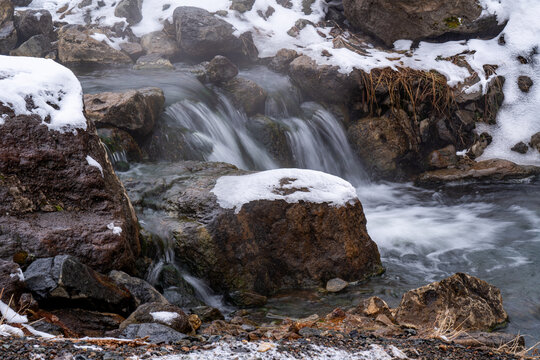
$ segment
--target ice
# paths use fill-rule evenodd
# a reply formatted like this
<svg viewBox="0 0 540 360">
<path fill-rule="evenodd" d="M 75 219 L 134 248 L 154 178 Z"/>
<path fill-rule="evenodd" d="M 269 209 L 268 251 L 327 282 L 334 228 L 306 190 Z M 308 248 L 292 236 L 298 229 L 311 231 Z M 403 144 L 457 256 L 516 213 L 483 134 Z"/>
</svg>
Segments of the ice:
<svg viewBox="0 0 540 360">
<path fill-rule="evenodd" d="M 171 325 L 174 320 L 179 317 L 179 314 L 174 312 L 158 311 L 160 312 L 152 312 L 149 314 L 153 317 L 154 321 L 158 321 L 164 323 L 168 325 Z"/>
<path fill-rule="evenodd" d="M 98 168 L 100 171 L 103 178 L 104 175 L 103 169 L 100 163 L 98 162 L 93 158 L 89 155 L 86 158 L 88 165 Z"/>
<path fill-rule="evenodd" d="M 0 324 L 0 336 L 8 336 L 23 337 L 24 335 L 23 331 L 21 329 L 5 324 Z"/>
<path fill-rule="evenodd" d="M 19 324 L 28 322 L 28 320 L 26 316 L 19 315 L 6 304 L 4 302 L 0 301 L 0 313 L 2 317 L 0 317 L 4 320 L 0 322 L 13 323 L 19 323 Z"/>
<path fill-rule="evenodd" d="M 341 206 L 357 200 L 356 190 L 350 183 L 338 177 L 318 171 L 301 169 L 276 169 L 247 175 L 235 176 L 226 176 L 219 178 L 212 191 L 217 197 L 217 201 L 222 208 L 234 209 L 237 214 L 243 205 L 252 201 L 263 200 L 284 200 L 289 203 L 295 203 L 302 201 L 317 203 L 327 203 L 334 206 Z"/>
</svg>

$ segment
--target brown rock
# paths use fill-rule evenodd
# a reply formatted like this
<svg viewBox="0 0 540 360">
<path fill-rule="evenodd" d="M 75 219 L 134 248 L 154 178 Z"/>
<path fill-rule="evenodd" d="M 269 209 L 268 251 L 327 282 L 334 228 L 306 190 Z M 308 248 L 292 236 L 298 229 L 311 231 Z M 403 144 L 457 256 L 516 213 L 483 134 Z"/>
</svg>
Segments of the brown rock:
<svg viewBox="0 0 540 360">
<path fill-rule="evenodd" d="M 477 0 L 460 1 L 456 3 L 427 0 L 420 2 L 413 2 L 406 0 L 381 0 L 377 1 L 363 0 L 344 0 L 343 3 L 345 15 L 352 25 L 380 39 L 388 46 L 392 46 L 395 41 L 401 39 L 417 40 L 440 37 L 444 35 L 450 35 L 454 38 L 466 38 L 481 35 L 493 37 L 499 33 L 503 27 L 497 23 L 495 16 L 481 17 L 482 9 Z"/>
<path fill-rule="evenodd" d="M 105 336 L 106 332 L 117 329 L 124 320 L 123 316 L 111 313 L 102 313 L 95 311 L 80 309 L 61 309 L 50 312 L 55 318 L 56 325 L 61 325 L 66 337 L 75 335 L 79 337 L 101 337 Z"/>
<path fill-rule="evenodd" d="M 415 325 L 422 328 L 431 330 L 435 328 L 448 327 L 453 329 L 466 331 L 475 330 L 485 331 L 494 329 L 505 324 L 509 317 L 503 308 L 502 299 L 499 289 L 482 280 L 463 273 L 458 273 L 452 276 L 442 280 L 408 292 L 403 295 L 401 302 L 396 312 L 396 318 L 399 323 Z"/>
<path fill-rule="evenodd" d="M 533 82 L 531 78 L 527 76 L 519 76 L 518 81 L 518 85 L 519 89 L 523 92 L 528 93 L 530 89 L 533 85 Z"/>
<path fill-rule="evenodd" d="M 416 183 L 421 186 L 425 186 L 438 185 L 451 182 L 468 181 L 501 181 L 505 180 L 526 178 L 540 174 L 540 167 L 518 165 L 510 161 L 498 159 L 491 159 L 466 165 L 451 169 L 443 169 L 426 172 L 422 174 L 417 178 Z"/>
<path fill-rule="evenodd" d="M 147 54 L 158 54 L 166 58 L 171 58 L 178 54 L 179 50 L 175 41 L 168 36 L 165 32 L 161 31 L 157 31 L 146 34 L 141 37 L 141 47 L 145 50 Z"/>
<path fill-rule="evenodd" d="M 264 306 L 267 302 L 267 297 L 252 292 L 240 291 L 234 291 L 228 294 L 228 300 L 233 303 L 233 305 L 243 308 L 260 307 Z"/>
<path fill-rule="evenodd" d="M 273 70 L 279 72 L 288 72 L 289 64 L 298 57 L 301 56 L 295 50 L 287 49 L 281 49 L 275 55 L 270 62 L 268 66 Z"/>
<path fill-rule="evenodd" d="M 528 152 L 528 145 L 523 142 L 519 142 L 510 149 L 513 151 L 522 154 L 524 154 Z"/>
<path fill-rule="evenodd" d="M 164 95 L 162 90 L 158 88 L 144 88 L 136 90 L 129 90 L 119 93 L 108 92 L 84 96 L 85 108 L 85 112 L 88 118 L 96 123 L 98 127 L 109 125 L 124 129 L 135 136 L 143 136 L 151 132 L 155 123 L 163 110 L 165 100 Z"/>
<path fill-rule="evenodd" d="M 238 75 L 238 67 L 227 58 L 223 56 L 216 56 L 205 66 L 206 74 L 206 78 L 209 82 L 214 83 L 219 83 L 228 81 L 232 79 Z"/>
<path fill-rule="evenodd" d="M 345 289 L 349 284 L 348 282 L 343 280 L 339 278 L 335 278 L 330 280 L 326 283 L 326 290 L 329 292 L 336 293 L 334 292 L 339 292 Z"/>
<path fill-rule="evenodd" d="M 134 61 L 135 61 L 144 54 L 144 50 L 140 44 L 136 43 L 129 42 L 127 43 L 122 43 L 119 45 L 121 50 L 122 51 L 128 55 Z"/>
<path fill-rule="evenodd" d="M 0 0 L 0 25 L 13 20 L 14 12 L 14 7 L 11 0 Z"/>
<path fill-rule="evenodd" d="M 224 335 L 237 336 L 246 334 L 246 332 L 242 326 L 228 323 L 222 320 L 215 320 L 207 327 L 200 332 L 205 335 L 218 335 L 222 336 Z"/>
<path fill-rule="evenodd" d="M 91 37 L 89 31 L 82 31 L 73 26 L 67 25 L 62 28 L 59 33 L 58 52 L 58 57 L 61 63 L 84 63 L 107 64 L 128 64 L 132 62 L 130 57 L 124 53 L 113 48 L 103 42 L 98 41 Z"/>
<path fill-rule="evenodd" d="M 10 50 L 12 50 L 16 47 L 17 41 L 17 32 L 12 21 L 8 21 L 5 23 L 0 25 L 0 55 L 8 54 Z"/>
<path fill-rule="evenodd" d="M 241 77 L 235 77 L 235 78 L 223 84 L 223 88 L 231 95 L 233 101 L 237 106 L 241 106 L 249 117 L 260 113 L 264 113 L 266 99 L 267 97 L 267 92 L 256 83 L 254 81 Z"/>
<path fill-rule="evenodd" d="M 17 304 L 20 297 L 25 290 L 25 285 L 23 280 L 24 276 L 19 266 L 15 262 L 0 259 L 0 290 L 1 296 L 0 300 L 7 304 L 9 303 L 13 308 L 13 304 Z"/>
<path fill-rule="evenodd" d="M 456 165 L 457 161 L 456 150 L 454 145 L 448 145 L 447 147 L 431 152 L 429 156 L 428 155 L 428 160 L 430 168 L 434 168 L 438 169 L 445 168 Z"/>
<path fill-rule="evenodd" d="M 156 302 L 154 303 L 147 303 L 140 306 L 121 324 L 119 329 L 122 330 L 133 324 L 152 323 L 156 323 L 168 326 L 177 331 L 183 333 L 190 333 L 192 330 L 188 317 L 178 306 L 160 302 Z"/>
<path fill-rule="evenodd" d="M 364 300 L 355 308 L 354 308 L 351 313 L 363 315 L 375 319 L 381 315 L 385 316 L 395 322 L 392 312 L 386 302 L 378 297 L 374 296 Z"/>
<path fill-rule="evenodd" d="M 538 132 L 531 137 L 530 146 L 540 152 L 540 132 Z"/>
<path fill-rule="evenodd" d="M 18 40 L 21 43 L 36 35 L 43 35 L 50 41 L 55 39 L 52 17 L 49 11 L 42 9 L 39 10 L 32 10 L 18 11 L 15 17 L 15 27 L 17 28 Z"/>
</svg>

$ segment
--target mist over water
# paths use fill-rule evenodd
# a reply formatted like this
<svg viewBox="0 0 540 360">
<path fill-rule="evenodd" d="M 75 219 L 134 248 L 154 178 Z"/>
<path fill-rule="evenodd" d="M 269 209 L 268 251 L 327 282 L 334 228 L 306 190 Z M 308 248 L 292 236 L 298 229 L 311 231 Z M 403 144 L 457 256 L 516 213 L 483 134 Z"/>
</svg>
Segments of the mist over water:
<svg viewBox="0 0 540 360">
<path fill-rule="evenodd" d="M 361 298 L 376 295 L 385 299 L 393 306 L 397 305 L 403 292 L 443 278 L 457 272 L 466 272 L 500 287 L 511 320 L 508 331 L 529 335 L 527 342 L 532 344 L 540 339 L 540 274 L 537 258 L 540 254 L 540 184 L 527 182 L 490 185 L 454 185 L 434 190 L 420 189 L 411 185 L 369 181 L 348 143 L 343 125 L 337 117 L 320 105 L 303 101 L 299 92 L 286 77 L 260 67 L 243 70 L 240 75 L 254 80 L 269 93 L 265 113 L 268 118 L 286 128 L 287 140 L 292 151 L 294 166 L 325 171 L 343 177 L 355 185 L 366 214 L 368 232 L 379 247 L 386 273 L 344 293 L 322 297 L 304 293 L 300 295 L 271 300 L 267 308 L 276 315 L 306 316 L 316 312 L 327 312 L 338 306 L 355 305 Z M 86 93 L 150 86 L 158 86 L 164 90 L 167 100 L 166 119 L 177 123 L 189 136 L 189 140 L 205 149 L 204 160 L 229 162 L 248 170 L 273 169 L 281 166 L 249 131 L 249 118 L 218 90 L 203 86 L 179 65 L 174 72 L 136 72 L 129 70 L 102 71 L 79 76 Z M 197 289 L 196 279 L 191 279 Z"/>
</svg>

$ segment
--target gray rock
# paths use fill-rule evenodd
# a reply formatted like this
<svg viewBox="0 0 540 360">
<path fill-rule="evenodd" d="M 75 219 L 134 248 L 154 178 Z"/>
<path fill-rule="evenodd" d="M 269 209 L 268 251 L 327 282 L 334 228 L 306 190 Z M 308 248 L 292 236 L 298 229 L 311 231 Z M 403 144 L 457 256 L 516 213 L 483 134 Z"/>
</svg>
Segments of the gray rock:
<svg viewBox="0 0 540 360">
<path fill-rule="evenodd" d="M 22 44 L 16 49 L 10 51 L 10 56 L 42 57 L 47 54 L 51 51 L 51 45 L 49 40 L 46 36 L 39 34 L 41 35 L 35 35 L 33 36 Z"/>
<path fill-rule="evenodd" d="M 528 145 L 523 142 L 519 142 L 510 149 L 513 151 L 522 154 L 524 154 L 528 152 Z"/>
<path fill-rule="evenodd" d="M 209 82 L 214 83 L 220 83 L 228 81 L 232 79 L 238 75 L 238 67 L 227 58 L 223 56 L 219 55 L 211 60 L 205 67 L 206 71 L 206 78 Z"/>
<path fill-rule="evenodd" d="M 334 293 L 339 292 L 345 289 L 349 284 L 348 282 L 343 280 L 339 278 L 335 278 L 330 280 L 329 280 L 326 285 L 326 291 Z"/>
<path fill-rule="evenodd" d="M 133 277 L 124 272 L 113 270 L 108 274 L 111 279 L 117 286 L 127 288 L 132 295 L 135 301 L 135 306 L 138 307 L 143 304 L 152 302 L 167 303 L 167 301 L 163 295 L 147 282 L 145 280 Z"/>
<path fill-rule="evenodd" d="M 174 344 L 186 338 L 188 336 L 179 332 L 178 332 L 167 326 L 154 323 L 146 323 L 142 324 L 136 324 L 130 325 L 120 334 L 120 338 L 131 339 L 136 339 L 148 337 L 147 341 L 157 344 L 167 343 L 168 344 Z"/>
<path fill-rule="evenodd" d="M 256 293 L 245 291 L 235 291 L 228 294 L 228 300 L 234 305 L 244 308 L 263 307 L 267 302 L 267 297 Z"/>
<path fill-rule="evenodd" d="M 139 23 L 142 19 L 142 12 L 141 14 L 143 0 L 121 0 L 116 7 L 114 12 L 115 16 L 120 17 L 125 17 L 128 23 L 132 25 Z"/>
<path fill-rule="evenodd" d="M 528 93 L 530 89 L 533 85 L 533 82 L 531 78 L 527 76 L 519 76 L 518 81 L 518 85 L 519 89 L 523 92 Z"/>
<path fill-rule="evenodd" d="M 289 68 L 289 64 L 295 59 L 300 56 L 295 50 L 287 49 L 280 49 L 272 59 L 268 66 L 273 70 L 278 72 L 282 72 L 286 73 Z"/>
<path fill-rule="evenodd" d="M 129 42 L 127 43 L 122 43 L 119 45 L 121 50 L 122 51 L 128 55 L 131 59 L 135 61 L 144 54 L 144 50 L 140 44 L 138 43 Z"/>
<path fill-rule="evenodd" d="M 171 70 L 175 69 L 169 59 L 164 58 L 159 54 L 150 54 L 148 55 L 142 56 L 138 58 L 136 63 L 133 68 L 136 70 L 141 70 L 162 69 L 167 69 Z"/>
<path fill-rule="evenodd" d="M 237 37 L 233 35 L 234 29 L 231 24 L 213 15 L 206 10 L 194 7 L 182 6 L 175 9 L 173 17 L 176 30 L 176 39 L 179 47 L 185 55 L 203 60 L 212 58 L 217 55 L 225 55 L 238 56 L 242 54 L 242 41 Z"/>
<path fill-rule="evenodd" d="M 540 132 L 534 134 L 531 138 L 530 144 L 529 145 L 533 148 L 540 152 Z"/>
<path fill-rule="evenodd" d="M 133 298 L 127 290 L 120 288 L 108 277 L 96 272 L 73 257 L 68 255 L 59 255 L 53 258 L 38 259 L 31 264 L 24 273 L 27 286 L 42 304 L 61 306 L 66 303 L 73 307 L 88 307 L 105 311 L 118 311 L 125 314 L 133 307 Z"/>
<path fill-rule="evenodd" d="M 200 306 L 198 307 L 192 308 L 190 309 L 191 313 L 196 314 L 200 319 L 203 323 L 206 322 L 211 322 L 215 320 L 223 320 L 225 319 L 223 315 L 219 309 L 208 306 Z"/>
<path fill-rule="evenodd" d="M 247 125 L 248 129 L 254 138 L 266 148 L 273 159 L 277 161 L 282 167 L 293 167 L 293 159 L 292 150 L 288 141 L 287 134 L 287 127 L 280 122 L 266 116 L 258 115 L 249 120 Z"/>
<path fill-rule="evenodd" d="M 14 18 L 15 26 L 17 30 L 19 44 L 20 43 L 24 42 L 36 35 L 43 35 L 51 40 L 54 40 L 54 30 L 52 17 L 49 11 L 45 10 L 26 10 L 17 12 Z"/>
<path fill-rule="evenodd" d="M 241 106 L 248 116 L 264 113 L 266 99 L 267 97 L 267 92 L 254 81 L 241 77 L 237 77 L 221 85 L 229 93 L 233 101 L 237 106 Z"/>
<path fill-rule="evenodd" d="M 120 326 L 120 330 L 126 329 L 129 325 L 147 323 L 158 323 L 169 327 L 179 332 L 185 333 L 189 333 L 192 329 L 189 323 L 188 316 L 178 307 L 170 304 L 158 303 L 147 303 L 138 307 Z"/>
<path fill-rule="evenodd" d="M 232 0 L 232 2 L 230 8 L 231 10 L 235 10 L 241 13 L 252 10 L 252 8 L 255 2 L 255 0 Z"/>
<path fill-rule="evenodd" d="M 4 24 L 0 24 L 0 55 L 8 54 L 10 50 L 14 49 L 17 43 L 17 34 L 16 30 L 12 21 L 9 21 Z"/>
<path fill-rule="evenodd" d="M 145 50 L 147 54 L 158 54 L 166 58 L 171 58 L 178 54 L 179 50 L 175 41 L 168 36 L 165 32 L 161 31 L 155 31 L 142 36 L 141 41 L 141 47 Z"/>
</svg>

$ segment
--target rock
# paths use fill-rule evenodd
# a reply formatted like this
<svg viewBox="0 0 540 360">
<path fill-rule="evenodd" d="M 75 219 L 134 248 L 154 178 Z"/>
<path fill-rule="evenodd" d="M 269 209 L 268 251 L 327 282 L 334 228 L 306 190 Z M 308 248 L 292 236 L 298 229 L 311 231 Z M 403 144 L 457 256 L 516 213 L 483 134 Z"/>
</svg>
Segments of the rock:
<svg viewBox="0 0 540 360">
<path fill-rule="evenodd" d="M 243 33 L 239 36 L 239 38 L 242 44 L 241 52 L 244 58 L 252 62 L 257 62 L 258 58 L 259 52 L 254 42 L 252 33 L 250 31 Z"/>
<path fill-rule="evenodd" d="M 117 311 L 121 313 L 128 313 L 133 307 L 134 302 L 130 293 L 124 288 L 120 288 L 108 277 L 98 273 L 87 266 L 79 262 L 74 257 L 67 255 L 59 255 L 53 258 L 44 258 L 34 261 L 24 272 L 27 286 L 35 296 L 42 306 L 59 307 L 63 306 L 89 308 L 104 311 Z"/>
<path fill-rule="evenodd" d="M 249 120 L 247 127 L 251 134 L 258 142 L 264 146 L 275 161 L 284 167 L 293 167 L 294 162 L 291 148 L 287 136 L 287 129 L 285 125 L 266 116 L 258 115 Z"/>
<path fill-rule="evenodd" d="M 375 319 L 382 315 L 386 316 L 388 318 L 392 321 L 395 320 L 391 310 L 385 301 L 378 297 L 374 296 L 360 302 L 358 306 L 351 311 L 354 313 L 363 315 Z"/>
<path fill-rule="evenodd" d="M 455 39 L 464 39 L 473 37 L 484 36 L 494 37 L 502 30 L 504 24 L 499 25 L 494 15 L 488 16 L 481 16 L 483 9 L 477 0 L 468 0 L 457 3 L 441 2 L 437 0 L 427 0 L 420 3 L 411 3 L 406 0 L 382 0 L 378 1 L 362 0 L 344 0 L 343 3 L 345 15 L 352 25 L 367 33 L 375 36 L 381 40 L 388 46 L 392 46 L 395 41 L 401 39 L 409 39 L 415 41 L 438 38 L 445 36 Z"/>
<path fill-rule="evenodd" d="M 81 31 L 72 26 L 66 25 L 59 30 L 58 55 L 60 62 L 65 63 L 83 63 L 106 64 L 128 64 L 132 62 L 130 57 L 124 53 L 111 47 L 105 43 L 92 38 L 89 31 Z"/>
<path fill-rule="evenodd" d="M 8 21 L 3 24 L 0 23 L 0 55 L 8 54 L 10 50 L 14 49 L 17 43 L 17 34 L 16 30 L 12 21 Z"/>
<path fill-rule="evenodd" d="M 28 6 L 33 0 L 12 0 L 13 5 L 17 6 L 22 7 Z"/>
<path fill-rule="evenodd" d="M 243 329 L 243 327 L 239 325 L 235 324 L 231 324 L 226 322 L 222 320 L 215 320 L 208 326 L 203 329 L 201 333 L 205 335 L 214 335 L 225 336 L 223 335 L 237 336 L 246 335 L 247 331 Z"/>
<path fill-rule="evenodd" d="M 457 161 L 456 149 L 454 145 L 448 145 L 447 147 L 431 152 L 428 157 L 429 168 L 441 169 L 456 165 Z"/>
<path fill-rule="evenodd" d="M 145 340 L 151 343 L 160 344 L 164 343 L 169 344 L 174 344 L 186 338 L 187 336 L 167 326 L 155 323 L 145 323 L 141 324 L 135 324 L 127 326 L 118 337 L 128 339 L 135 339 L 148 338 Z"/>
<path fill-rule="evenodd" d="M 415 167 L 422 161 L 418 159 L 419 140 L 417 135 L 419 131 L 413 122 L 403 110 L 390 110 L 387 114 L 381 117 L 371 117 L 361 118 L 348 128 L 348 136 L 353 148 L 358 154 L 361 160 L 370 172 L 376 176 L 387 179 L 406 178 L 407 167 Z"/>
<path fill-rule="evenodd" d="M 141 47 L 145 50 L 147 54 L 158 54 L 162 57 L 167 58 L 174 58 L 178 54 L 179 50 L 175 41 L 168 36 L 165 32 L 161 31 L 156 31 L 143 35 L 141 38 Z"/>
<path fill-rule="evenodd" d="M 183 277 L 179 270 L 174 265 L 166 264 L 162 268 L 158 275 L 157 283 L 154 285 L 162 292 L 164 297 L 166 298 L 168 302 L 179 307 L 186 308 L 203 305 L 203 303 L 197 299 L 195 290 Z"/>
<path fill-rule="evenodd" d="M 192 308 L 190 309 L 192 313 L 197 315 L 203 323 L 215 321 L 213 320 L 223 320 L 225 319 L 223 315 L 219 309 L 207 306 L 197 306 L 199 307 Z"/>
<path fill-rule="evenodd" d="M 140 254 L 139 231 L 136 216 L 124 188 L 115 174 L 91 122 L 85 123 L 86 129 L 62 132 L 49 128 L 38 115 L 14 115 L 14 111 L 0 102 L 0 116 L 6 120 L 0 129 L 2 143 L 0 150 L 0 227 L 0 259 L 12 259 L 15 254 L 28 254 L 33 258 L 51 257 L 60 254 L 72 255 L 98 271 L 107 272 L 113 269 L 123 269 L 129 272 L 133 270 L 135 259 Z M 90 164 L 89 159 L 99 164 L 101 168 Z M 45 59 L 35 59 L 37 66 Z M 26 101 L 31 102 L 33 97 L 28 97 Z"/>
<path fill-rule="evenodd" d="M 418 176 L 416 180 L 416 184 L 422 186 L 428 186 L 439 185 L 452 182 L 471 181 L 484 181 L 491 182 L 526 178 L 540 174 L 540 167 L 518 165 L 510 161 L 498 159 L 491 159 L 451 169 L 445 169 L 430 171 L 424 173 Z"/>
<path fill-rule="evenodd" d="M 269 68 L 273 70 L 278 72 L 287 73 L 289 69 L 289 64 L 298 57 L 301 56 L 295 50 L 287 49 L 280 49 L 272 59 L 268 65 Z"/>
<path fill-rule="evenodd" d="M 206 78 L 209 82 L 214 83 L 219 83 L 226 82 L 232 79 L 238 75 L 238 67 L 227 58 L 223 56 L 218 55 L 211 60 L 205 67 L 206 73 Z"/>
<path fill-rule="evenodd" d="M 237 211 L 221 207 L 212 191 L 219 177 L 246 174 L 230 165 L 217 163 L 182 162 L 165 166 L 152 166 L 144 169 L 144 175 L 136 178 L 131 174 L 123 178 L 132 200 L 140 211 L 151 208 L 171 220 L 168 226 L 175 239 L 175 254 L 191 273 L 207 281 L 214 290 L 254 292 L 265 296 L 282 289 L 321 285 L 336 276 L 351 282 L 382 272 L 377 248 L 366 232 L 365 219 L 360 202 L 356 199 L 344 206 L 335 206 L 308 202 L 290 203 L 280 200 L 275 201 L 263 200 L 246 203 Z M 306 189 L 282 189 L 275 184 L 277 193 L 302 192 Z M 242 191 L 241 186 L 230 188 L 231 193 Z M 280 179 L 286 186 L 294 177 Z M 271 176 L 272 172 L 265 172 L 258 176 Z M 306 170 L 294 170 L 302 173 Z"/>
<path fill-rule="evenodd" d="M 100 139 L 105 146 L 112 164 L 117 171 L 123 167 L 129 167 L 129 162 L 141 162 L 143 158 L 142 151 L 133 137 L 125 131 L 114 127 L 105 127 L 97 129 L 97 132 Z"/>
<path fill-rule="evenodd" d="M 163 69 L 169 69 L 171 70 L 175 68 L 169 60 L 164 58 L 158 54 L 152 54 L 139 57 L 134 67 L 135 70 Z"/>
<path fill-rule="evenodd" d="M 316 100 L 339 104 L 347 102 L 352 90 L 355 86 L 351 79 L 346 75 L 339 72 L 338 66 L 322 65 L 317 65 L 315 61 L 308 56 L 302 55 L 293 60 L 289 65 L 289 74 L 291 78 L 300 88 L 306 95 Z"/>
<path fill-rule="evenodd" d="M 530 89 L 533 85 L 533 82 L 531 78 L 527 76 L 519 76 L 518 81 L 518 86 L 521 91 L 525 93 L 528 93 Z"/>
<path fill-rule="evenodd" d="M 326 285 L 326 291 L 334 293 L 339 292 L 345 289 L 349 284 L 348 282 L 343 280 L 339 278 L 335 278 L 330 280 L 329 280 Z"/>
<path fill-rule="evenodd" d="M 310 21 L 306 19 L 298 19 L 295 23 L 295 25 L 288 30 L 287 34 L 292 37 L 297 37 L 304 28 L 309 25 L 314 26 L 313 22 Z"/>
<path fill-rule="evenodd" d="M 232 10 L 239 11 L 237 12 L 243 13 L 251 10 L 255 2 L 255 0 L 232 0 L 232 2 L 230 8 Z"/>
<path fill-rule="evenodd" d="M 8 0 L 0 0 L 0 25 L 2 25 L 13 20 L 14 14 L 14 7 L 12 1 Z"/>
<path fill-rule="evenodd" d="M 134 61 L 135 61 L 143 55 L 144 55 L 144 50 L 140 44 L 138 43 L 129 42 L 127 43 L 122 43 L 119 45 L 121 50 L 122 51 L 128 55 Z"/>
<path fill-rule="evenodd" d="M 152 131 L 155 123 L 161 114 L 163 110 L 165 100 L 164 95 L 162 90 L 158 88 L 142 88 L 144 89 L 130 90 L 117 93 L 109 92 L 84 95 L 85 109 L 86 116 L 91 120 L 95 122 L 98 127 L 107 125 L 111 125 L 126 130 L 136 137 L 146 135 Z"/>
<path fill-rule="evenodd" d="M 139 23 L 142 19 L 142 12 L 141 14 L 143 0 L 120 0 L 115 8 L 114 15 L 118 17 L 125 17 L 127 22 L 132 25 Z"/>
<path fill-rule="evenodd" d="M 47 10 L 41 9 L 39 10 L 31 10 L 19 11 L 16 13 L 14 21 L 18 36 L 18 42 L 22 43 L 36 35 L 42 35 L 50 41 L 55 39 L 55 35 L 51 13 Z"/>
<path fill-rule="evenodd" d="M 492 136 L 487 133 L 484 133 L 480 134 L 475 142 L 471 147 L 467 153 L 467 156 L 472 159 L 475 159 L 481 156 L 492 141 Z"/>
<path fill-rule="evenodd" d="M 522 154 L 524 154 L 528 152 L 528 145 L 523 142 L 519 142 L 510 149 L 513 151 Z"/>
<path fill-rule="evenodd" d="M 160 293 L 146 281 L 142 279 L 130 276 L 124 272 L 114 270 L 109 273 L 110 279 L 119 287 L 127 288 L 135 300 L 135 305 L 137 308 L 143 304 L 150 303 L 168 303 L 164 296 Z"/>
<path fill-rule="evenodd" d="M 79 337 L 104 337 L 108 331 L 116 330 L 124 320 L 123 316 L 111 313 L 102 313 L 95 311 L 74 308 L 76 309 L 60 309 L 52 311 L 51 314 L 58 319 L 57 323 L 62 324 L 62 330 L 66 336 L 70 336 L 67 334 L 73 334 Z"/>
<path fill-rule="evenodd" d="M 51 45 L 49 40 L 43 35 L 36 35 L 33 36 L 22 44 L 16 49 L 10 51 L 10 56 L 19 56 L 38 57 L 42 57 L 48 54 L 51 50 Z"/>
<path fill-rule="evenodd" d="M 535 149 L 540 152 L 540 132 L 539 132 L 535 134 L 531 137 L 530 145 L 533 149 Z"/>
<path fill-rule="evenodd" d="M 26 287 L 24 281 L 24 276 L 19 266 L 15 262 L 0 259 L 0 290 L 1 296 L 0 300 L 7 304 L 9 303 L 13 304 L 17 304 Z"/>
<path fill-rule="evenodd" d="M 242 107 L 248 116 L 264 113 L 266 99 L 267 97 L 267 92 L 254 81 L 241 77 L 237 77 L 227 82 L 222 84 L 223 88 L 229 93 L 235 105 Z"/>
<path fill-rule="evenodd" d="M 263 307 L 267 302 L 267 297 L 256 293 L 243 291 L 234 291 L 229 293 L 227 299 L 234 305 L 242 308 Z"/>
<path fill-rule="evenodd" d="M 188 316 L 178 307 L 173 305 L 160 302 L 154 303 L 147 303 L 140 306 L 120 325 L 120 330 L 124 330 L 129 326 L 134 324 L 153 323 L 162 324 L 182 333 L 190 333 L 192 330 L 188 320 Z"/>
<path fill-rule="evenodd" d="M 506 345 L 510 344 L 515 345 L 518 351 L 524 350 L 525 345 L 525 341 L 523 336 L 498 332 L 492 332 L 490 333 L 474 331 L 475 332 L 460 332 L 452 341 L 459 345 L 472 348 L 484 346 L 497 349 L 506 344 Z"/>
<path fill-rule="evenodd" d="M 173 17 L 176 30 L 176 37 L 178 45 L 185 55 L 203 60 L 212 58 L 217 55 L 237 56 L 241 54 L 242 44 L 241 40 L 237 37 L 233 35 L 234 29 L 232 25 L 225 21 L 200 8 L 185 6 L 175 8 Z"/>
<path fill-rule="evenodd" d="M 508 316 L 503 307 L 500 290 L 484 281 L 463 273 L 457 273 L 450 277 L 417 289 L 411 290 L 404 294 L 396 312 L 396 319 L 401 324 L 411 324 L 426 329 L 440 328 L 445 326 L 456 330 L 471 331 L 477 330 L 484 331 L 490 331 L 506 324 Z"/>
</svg>

